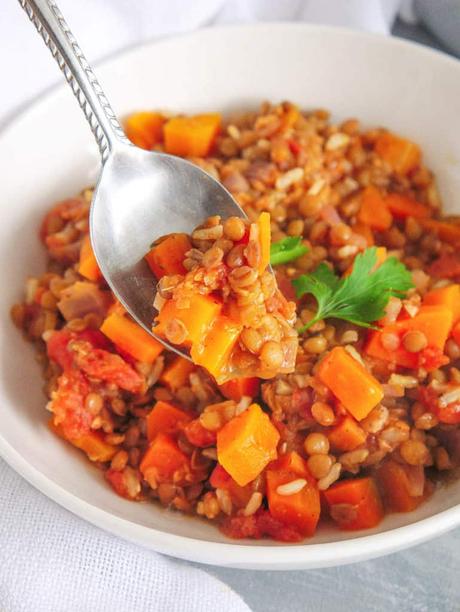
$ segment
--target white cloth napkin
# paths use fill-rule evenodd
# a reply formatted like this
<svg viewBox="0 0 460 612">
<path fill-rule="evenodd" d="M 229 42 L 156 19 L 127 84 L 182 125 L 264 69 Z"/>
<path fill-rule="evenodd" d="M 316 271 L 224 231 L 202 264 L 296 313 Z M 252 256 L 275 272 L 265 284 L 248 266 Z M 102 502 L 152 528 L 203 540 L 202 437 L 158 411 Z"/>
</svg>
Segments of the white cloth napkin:
<svg viewBox="0 0 460 612">
<path fill-rule="evenodd" d="M 119 610 L 126 612 L 205 612 L 223 609 L 229 612 L 248 610 L 246 604 L 228 587 L 203 571 L 124 542 L 86 523 L 55 504 L 30 486 L 0 460 L 0 611 L 5 612 L 94 612 Z M 159 0 L 59 0 L 60 7 L 90 61 L 95 61 L 125 47 L 165 34 L 184 31 L 215 23 L 227 23 L 284 20 L 299 20 L 348 26 L 387 34 L 401 0 Z M 3 86 L 0 97 L 0 124 L 13 116 L 19 108 L 46 88 L 62 79 L 47 50 L 14 0 L 0 0 L 0 39 L 3 43 L 0 58 L 0 74 Z"/>
<path fill-rule="evenodd" d="M 125 612 L 203 612 L 221 610 L 228 612 L 248 612 L 249 608 L 229 587 L 202 570 L 157 554 L 119 539 L 81 520 L 42 495 L 0 460 L 0 612 L 112 612 L 118 610 Z"/>
</svg>

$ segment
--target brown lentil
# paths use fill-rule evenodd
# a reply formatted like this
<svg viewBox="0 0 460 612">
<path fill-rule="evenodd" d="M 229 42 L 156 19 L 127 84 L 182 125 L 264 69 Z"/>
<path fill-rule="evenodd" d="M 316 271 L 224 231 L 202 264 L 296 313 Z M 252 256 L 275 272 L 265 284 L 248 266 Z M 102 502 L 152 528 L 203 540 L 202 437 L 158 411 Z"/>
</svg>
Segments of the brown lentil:
<svg viewBox="0 0 460 612">
<path fill-rule="evenodd" d="M 319 354 L 325 351 L 327 347 L 327 342 L 326 338 L 322 335 L 318 335 L 310 338 L 304 341 L 303 346 L 304 350 L 312 354 Z"/>
<path fill-rule="evenodd" d="M 309 433 L 304 442 L 304 447 L 307 454 L 312 455 L 323 454 L 327 455 L 329 451 L 329 440 L 324 434 L 320 433 Z"/>
<path fill-rule="evenodd" d="M 236 217 L 229 217 L 224 221 L 223 228 L 224 233 L 225 237 L 233 241 L 238 241 L 242 239 L 245 233 L 246 228 L 244 222 L 240 218 Z"/>
<path fill-rule="evenodd" d="M 406 333 L 403 338 L 403 345 L 406 350 L 413 353 L 419 352 L 424 349 L 428 345 L 428 341 L 424 333 L 419 331 L 414 330 Z"/>
<path fill-rule="evenodd" d="M 317 401 L 313 403 L 311 407 L 311 412 L 314 419 L 321 425 L 326 427 L 334 424 L 335 420 L 335 414 L 333 410 L 329 404 L 322 402 Z"/>
<path fill-rule="evenodd" d="M 260 360 L 264 366 L 270 369 L 278 369 L 281 365 L 283 361 L 284 357 L 281 345 L 277 342 L 273 341 L 267 341 L 262 347 L 260 353 Z"/>
<path fill-rule="evenodd" d="M 333 462 L 332 458 L 328 455 L 322 454 L 313 454 L 308 458 L 307 463 L 310 472 L 312 476 L 318 480 L 326 477 L 330 470 L 332 466 Z"/>
</svg>

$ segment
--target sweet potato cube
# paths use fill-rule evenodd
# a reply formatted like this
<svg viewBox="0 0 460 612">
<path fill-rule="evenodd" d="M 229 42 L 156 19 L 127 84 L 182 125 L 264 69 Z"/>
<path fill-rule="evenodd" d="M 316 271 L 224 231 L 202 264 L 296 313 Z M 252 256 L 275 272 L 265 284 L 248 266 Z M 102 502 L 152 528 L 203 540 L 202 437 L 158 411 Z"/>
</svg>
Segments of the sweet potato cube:
<svg viewBox="0 0 460 612">
<path fill-rule="evenodd" d="M 158 323 L 153 332 L 165 338 L 165 330 L 167 325 L 174 319 L 181 321 L 187 330 L 187 336 L 183 344 L 188 347 L 193 344 L 201 341 L 221 311 L 221 306 L 220 302 L 209 296 L 203 296 L 199 294 L 194 294 L 191 298 L 189 308 L 178 308 L 176 302 L 172 299 L 167 301 L 161 310 L 156 319 Z"/>
<path fill-rule="evenodd" d="M 161 353 L 165 347 L 136 323 L 125 316 L 113 312 L 104 321 L 100 329 L 115 345 L 139 361 L 147 363 L 152 363 Z"/>
<path fill-rule="evenodd" d="M 217 434 L 217 449 L 218 461 L 239 485 L 243 486 L 253 480 L 261 473 L 268 463 L 277 457 L 276 448 L 280 437 L 278 431 L 271 422 L 269 416 L 263 412 L 259 405 L 253 403 L 248 409 L 228 422 Z"/>
<path fill-rule="evenodd" d="M 242 325 L 225 316 L 221 315 L 216 320 L 202 340 L 203 341 L 193 343 L 191 351 L 191 356 L 194 363 L 207 369 L 208 371 L 216 380 L 220 384 L 226 381 L 231 375 L 228 368 L 229 360 L 234 347 L 242 330 Z"/>
<path fill-rule="evenodd" d="M 217 113 L 211 113 L 185 117 L 175 117 L 171 119 L 165 124 L 164 129 L 165 149 L 167 153 L 180 156 L 200 157 L 204 157 L 208 155 L 221 125 L 221 116 Z"/>
<path fill-rule="evenodd" d="M 363 420 L 369 413 L 383 398 L 383 392 L 381 384 L 355 359 L 342 347 L 335 347 L 323 360 L 318 369 L 318 377 L 332 392 L 340 401 L 356 420 Z"/>
<path fill-rule="evenodd" d="M 157 279 L 161 279 L 165 275 L 185 275 L 187 271 L 183 264 L 186 254 L 192 247 L 189 237 L 185 234 L 181 233 L 174 233 L 167 236 L 158 243 L 153 245 L 149 252 L 145 255 L 145 259 Z"/>
</svg>

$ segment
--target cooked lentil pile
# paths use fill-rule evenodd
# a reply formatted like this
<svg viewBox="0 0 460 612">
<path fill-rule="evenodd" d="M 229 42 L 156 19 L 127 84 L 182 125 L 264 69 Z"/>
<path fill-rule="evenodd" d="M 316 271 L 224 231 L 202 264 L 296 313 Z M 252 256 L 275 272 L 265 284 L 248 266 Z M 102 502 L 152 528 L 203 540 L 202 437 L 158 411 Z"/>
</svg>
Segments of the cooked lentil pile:
<svg viewBox="0 0 460 612">
<path fill-rule="evenodd" d="M 275 278 L 268 269 L 270 254 L 270 215 L 265 211 L 254 224 L 237 217 L 230 217 L 223 222 L 219 216 L 207 218 L 203 225 L 195 229 L 190 237 L 178 234 L 169 235 L 155 244 L 146 258 L 159 280 L 155 303 L 159 311 L 154 331 L 173 344 L 189 347 L 193 362 L 206 368 L 220 384 L 238 377 L 257 377 L 268 379 L 278 374 L 294 373 L 298 343 L 298 332 L 294 329 L 296 305 L 293 301 L 287 301 L 277 287 Z M 172 253 L 177 254 L 170 269 L 168 264 Z M 177 249 L 178 242 L 184 252 L 183 258 Z"/>
<path fill-rule="evenodd" d="M 319 520 L 332 521 L 341 529 L 364 529 L 376 526 L 387 512 L 411 512 L 440 486 L 439 474 L 452 474 L 460 460 L 460 221 L 441 218 L 439 196 L 432 173 L 424 166 L 418 146 L 383 129 L 363 129 L 355 118 L 336 125 L 323 110 L 304 112 L 286 102 L 221 121 L 219 114 L 169 118 L 158 113 L 136 113 L 127 119 L 127 134 L 139 146 L 185 156 L 221 181 L 244 208 L 251 225 L 242 228 L 240 220 L 210 218 L 190 238 L 173 236 L 180 246 L 159 275 L 159 308 L 176 298 L 192 301 L 198 297 L 210 299 L 217 286 L 222 299 L 232 304 L 224 316 L 249 323 L 237 333 L 238 376 L 219 385 L 207 370 L 170 353 L 129 319 L 100 275 L 88 237 L 88 213 L 92 190 L 55 205 L 44 219 L 40 234 L 49 255 L 48 269 L 41 277 L 27 279 L 24 301 L 12 307 L 13 320 L 35 344 L 43 365 L 51 429 L 85 453 L 119 495 L 134 501 L 158 500 L 167 507 L 211 519 L 230 537 L 267 537 L 294 542 L 314 534 Z M 279 294 L 264 271 L 253 273 L 260 263 L 248 247 L 262 212 L 271 214 L 271 259 L 282 298 L 271 311 L 270 296 Z M 295 323 L 289 303 L 295 301 L 299 342 L 294 371 L 282 371 L 279 358 L 262 354 L 269 341 L 278 346 L 291 336 L 283 322 Z M 260 298 L 249 305 L 238 291 L 245 274 L 251 275 Z M 183 341 L 183 328 L 173 324 L 163 332 L 170 341 Z M 261 363 L 281 373 L 265 381 L 259 377 Z M 259 327 L 270 319 L 274 337 L 262 335 Z M 165 262 L 157 253 L 153 259 L 153 268 Z M 226 274 L 210 275 L 223 263 Z M 242 231 L 249 241 L 239 249 Z"/>
</svg>

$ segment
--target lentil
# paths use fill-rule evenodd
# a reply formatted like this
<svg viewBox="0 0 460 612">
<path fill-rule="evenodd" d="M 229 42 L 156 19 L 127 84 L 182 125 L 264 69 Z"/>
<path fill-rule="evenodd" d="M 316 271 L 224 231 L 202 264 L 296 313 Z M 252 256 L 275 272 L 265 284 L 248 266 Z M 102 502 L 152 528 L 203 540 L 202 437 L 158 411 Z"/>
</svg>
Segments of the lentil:
<svg viewBox="0 0 460 612">
<path fill-rule="evenodd" d="M 304 444 L 305 451 L 310 455 L 325 454 L 329 453 L 329 441 L 327 437 L 323 434 L 319 433 L 310 433 L 306 438 Z"/>
</svg>

